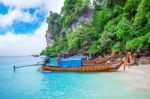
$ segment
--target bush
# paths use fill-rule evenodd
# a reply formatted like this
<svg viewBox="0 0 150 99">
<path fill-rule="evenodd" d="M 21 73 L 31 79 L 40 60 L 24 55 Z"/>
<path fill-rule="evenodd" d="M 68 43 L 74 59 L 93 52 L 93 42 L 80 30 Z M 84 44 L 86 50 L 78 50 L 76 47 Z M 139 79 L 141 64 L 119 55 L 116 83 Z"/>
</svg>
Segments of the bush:
<svg viewBox="0 0 150 99">
<path fill-rule="evenodd" d="M 93 19 L 93 23 L 96 28 L 97 32 L 99 32 L 103 31 L 104 26 L 107 22 L 112 16 L 113 15 L 111 10 L 105 7 L 104 7 L 99 11 L 95 11 L 94 14 Z"/>
<path fill-rule="evenodd" d="M 112 50 L 112 51 L 117 52 L 118 52 L 122 51 L 120 42 L 117 42 L 113 45 Z"/>
<path fill-rule="evenodd" d="M 123 41 L 124 44 L 127 40 L 133 39 L 131 38 L 136 35 L 136 31 L 132 25 L 132 23 L 124 17 L 123 17 L 121 21 L 118 23 L 116 28 L 117 28 L 116 34 L 117 38 L 121 41 Z"/>
<path fill-rule="evenodd" d="M 148 20 L 146 16 L 147 12 L 150 12 L 150 8 L 149 10 L 150 6 L 150 0 L 142 0 L 138 7 L 136 15 L 134 21 L 134 25 L 139 26 L 145 26 Z"/>
<path fill-rule="evenodd" d="M 143 36 L 135 38 L 132 40 L 127 41 L 126 45 L 126 49 L 129 50 L 134 50 L 144 48 L 145 37 Z"/>
<path fill-rule="evenodd" d="M 113 13 L 115 14 L 115 16 L 122 14 L 124 12 L 122 7 L 118 5 L 115 5 Z"/>
<path fill-rule="evenodd" d="M 130 14 L 130 16 L 134 16 L 135 15 L 137 11 L 136 11 L 141 0 L 127 0 L 127 2 L 124 7 L 125 12 Z"/>
<path fill-rule="evenodd" d="M 99 52 L 100 50 L 100 46 L 98 42 L 99 41 L 94 41 L 96 42 L 92 42 L 92 44 L 87 52 L 89 53 L 87 54 L 94 54 Z"/>
</svg>

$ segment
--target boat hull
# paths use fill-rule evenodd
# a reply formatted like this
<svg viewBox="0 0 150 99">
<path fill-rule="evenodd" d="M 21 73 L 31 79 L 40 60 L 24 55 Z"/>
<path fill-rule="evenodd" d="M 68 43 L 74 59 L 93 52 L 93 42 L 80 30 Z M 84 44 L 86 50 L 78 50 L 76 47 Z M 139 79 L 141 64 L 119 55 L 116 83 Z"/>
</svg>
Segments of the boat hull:
<svg viewBox="0 0 150 99">
<path fill-rule="evenodd" d="M 81 63 L 84 65 L 92 65 L 105 63 L 116 55 L 115 54 L 113 51 L 110 55 L 111 56 L 107 56 L 103 58 L 100 58 L 100 57 L 90 60 L 86 60 Z"/>
<path fill-rule="evenodd" d="M 109 60 L 105 59 L 101 59 L 97 60 L 99 59 L 95 60 L 96 59 L 92 60 L 86 60 L 81 63 L 84 65 L 89 65 L 100 64 L 105 63 Z"/>
<path fill-rule="evenodd" d="M 121 63 L 119 62 L 115 62 L 117 63 L 109 64 L 101 64 L 97 65 L 85 66 L 70 68 L 63 68 L 56 66 L 41 66 L 41 70 L 44 71 L 52 71 L 67 72 L 115 72 L 121 67 Z"/>
</svg>

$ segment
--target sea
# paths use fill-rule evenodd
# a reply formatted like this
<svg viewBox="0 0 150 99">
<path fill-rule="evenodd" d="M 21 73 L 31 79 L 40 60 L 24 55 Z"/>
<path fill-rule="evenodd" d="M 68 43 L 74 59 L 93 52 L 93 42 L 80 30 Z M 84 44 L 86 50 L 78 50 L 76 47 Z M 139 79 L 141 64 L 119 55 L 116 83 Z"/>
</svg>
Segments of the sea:
<svg viewBox="0 0 150 99">
<path fill-rule="evenodd" d="M 131 82 L 125 80 L 118 72 L 108 73 L 103 73 L 99 72 L 93 73 L 86 73 L 64 72 L 43 72 L 40 70 L 40 66 L 28 67 L 18 68 L 14 73 L 13 66 L 31 65 L 41 61 L 44 59 L 40 57 L 20 56 L 12 56 L 10 57 L 6 56 L 2 56 L 4 57 L 0 57 L 0 99 L 150 99 L 150 91 L 137 89 L 132 87 L 128 86 Z M 139 82 L 134 82 L 137 83 Z"/>
</svg>

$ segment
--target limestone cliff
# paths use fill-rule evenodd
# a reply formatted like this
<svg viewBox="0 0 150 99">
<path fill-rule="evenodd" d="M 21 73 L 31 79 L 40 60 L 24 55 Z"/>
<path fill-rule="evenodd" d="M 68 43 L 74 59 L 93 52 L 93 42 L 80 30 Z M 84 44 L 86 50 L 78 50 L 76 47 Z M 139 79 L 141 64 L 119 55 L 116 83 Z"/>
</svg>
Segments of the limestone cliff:
<svg viewBox="0 0 150 99">
<path fill-rule="evenodd" d="M 77 20 L 74 20 L 71 24 L 70 26 L 69 24 L 69 27 L 67 29 L 63 27 L 61 27 L 61 29 L 57 32 L 61 32 L 56 34 L 61 34 L 65 32 L 67 32 L 65 31 L 69 29 L 73 31 L 81 24 L 83 24 L 91 22 L 92 18 L 93 10 L 91 6 L 90 8 L 89 8 L 82 13 L 82 14 L 78 16 Z M 55 29 L 56 25 L 55 27 L 56 24 L 52 23 L 54 24 L 48 24 L 48 28 L 46 32 L 46 36 L 45 34 L 47 45 L 50 46 L 53 42 L 53 38 L 56 33 L 55 32 L 56 30 Z M 57 21 L 56 19 L 55 22 Z"/>
</svg>

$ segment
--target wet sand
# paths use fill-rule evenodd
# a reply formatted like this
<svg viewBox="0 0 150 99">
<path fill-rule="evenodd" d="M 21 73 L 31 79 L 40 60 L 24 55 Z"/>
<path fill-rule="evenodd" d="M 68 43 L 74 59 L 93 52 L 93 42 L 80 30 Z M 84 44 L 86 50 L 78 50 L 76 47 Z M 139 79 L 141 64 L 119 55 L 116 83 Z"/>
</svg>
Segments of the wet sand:
<svg viewBox="0 0 150 99">
<path fill-rule="evenodd" d="M 146 65 L 132 66 L 131 65 L 130 69 L 127 68 L 125 72 L 123 69 L 123 67 L 120 68 L 118 73 L 120 73 L 121 77 L 122 75 L 123 80 L 126 84 L 127 87 L 137 90 L 150 91 L 150 64 Z"/>
</svg>

